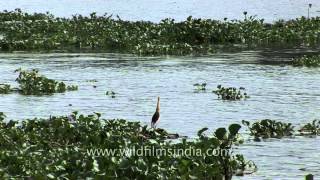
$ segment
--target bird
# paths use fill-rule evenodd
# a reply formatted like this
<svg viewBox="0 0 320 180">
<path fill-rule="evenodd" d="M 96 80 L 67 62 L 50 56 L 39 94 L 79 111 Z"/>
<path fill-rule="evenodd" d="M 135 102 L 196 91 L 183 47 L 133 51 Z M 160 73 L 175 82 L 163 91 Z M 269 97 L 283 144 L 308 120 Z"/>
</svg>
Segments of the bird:
<svg viewBox="0 0 320 180">
<path fill-rule="evenodd" d="M 151 127 L 154 128 L 156 127 L 156 123 L 159 121 L 160 117 L 160 97 L 158 97 L 156 110 L 153 116 L 152 117 L 151 123 Z"/>
</svg>

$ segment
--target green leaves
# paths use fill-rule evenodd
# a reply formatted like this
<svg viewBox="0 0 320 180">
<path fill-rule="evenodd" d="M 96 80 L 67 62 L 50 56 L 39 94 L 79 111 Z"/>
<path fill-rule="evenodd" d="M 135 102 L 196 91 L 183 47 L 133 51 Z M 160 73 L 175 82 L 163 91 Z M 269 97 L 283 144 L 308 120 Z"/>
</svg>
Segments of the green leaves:
<svg viewBox="0 0 320 180">
<path fill-rule="evenodd" d="M 246 126 L 250 126 L 250 122 L 248 121 L 242 120 L 242 124 Z"/>
<path fill-rule="evenodd" d="M 193 85 L 196 89 L 196 91 L 205 91 L 206 89 L 206 87 L 207 83 L 203 82 L 205 83 L 197 83 Z"/>
<path fill-rule="evenodd" d="M 293 59 L 291 62 L 292 65 L 294 66 L 298 66 L 315 67 L 319 67 L 320 65 L 320 55 L 306 56 L 305 54 L 305 56 L 298 58 Z"/>
<path fill-rule="evenodd" d="M 11 177 L 22 178 L 27 176 L 51 179 L 80 179 L 84 177 L 91 178 L 113 179 L 119 177 L 127 177 L 131 179 L 174 179 L 178 177 L 189 179 L 204 179 L 208 178 L 212 179 L 232 174 L 236 168 L 240 166 L 239 162 L 235 161 L 237 155 L 231 154 L 227 156 L 219 155 L 210 155 L 200 154 L 215 149 L 230 149 L 235 138 L 234 136 L 239 129 L 239 125 L 232 124 L 229 128 L 229 134 L 225 128 L 220 128 L 215 132 L 215 136 L 204 136 L 204 132 L 209 128 L 204 128 L 198 131 L 198 135 L 205 138 L 201 138 L 192 140 L 182 139 L 177 139 L 173 142 L 167 140 L 169 133 L 162 129 L 150 129 L 146 126 L 142 126 L 139 122 L 130 122 L 122 119 L 116 120 L 110 120 L 100 119 L 102 114 L 96 113 L 86 116 L 75 112 L 68 116 L 54 116 L 49 119 L 32 119 L 21 121 L 0 122 L 0 138 L 1 142 L 0 161 L 1 178 L 3 173 Z M 173 153 L 182 152 L 180 151 L 189 152 L 196 151 L 196 154 L 170 154 L 169 152 Z M 143 156 L 135 154 L 133 149 L 137 151 L 144 152 Z M 107 154 L 106 150 L 114 150 L 116 154 Z M 4 114 L 0 112 L 0 118 L 4 118 Z M 162 156 L 154 153 L 162 151 Z M 88 149 L 90 153 L 99 152 L 100 154 L 89 154 Z M 124 150 L 132 150 L 131 153 Z M 208 173 L 201 173 L 205 170 Z M 151 151 L 149 155 L 146 152 Z M 245 162 L 243 158 L 241 160 Z"/>
<path fill-rule="evenodd" d="M 239 124 L 231 124 L 229 127 L 229 131 L 232 136 L 233 136 L 237 135 L 241 127 Z"/>
<path fill-rule="evenodd" d="M 112 97 L 110 98 L 115 98 L 116 96 L 115 97 L 116 93 L 113 91 L 108 91 L 107 90 L 106 95 Z"/>
<path fill-rule="evenodd" d="M 26 71 L 21 69 L 14 70 L 16 71 L 14 72 L 19 72 L 19 76 L 15 79 L 19 85 L 19 89 L 10 89 L 10 85 L 1 85 L 0 83 L 0 94 L 5 93 L 3 94 L 8 94 L 9 92 L 14 91 L 18 92 L 24 95 L 40 95 L 58 93 L 62 93 L 68 90 L 69 91 L 77 90 L 79 86 L 66 86 L 65 83 L 56 81 L 52 79 L 48 79 L 48 78 L 39 74 L 38 70 L 34 69 L 30 71 Z"/>
<path fill-rule="evenodd" d="M 9 94 L 10 93 L 11 89 L 9 84 L 0 84 L 0 94 Z"/>
<path fill-rule="evenodd" d="M 308 123 L 299 129 L 300 134 L 303 135 L 320 135 L 320 120 L 314 119 L 316 120 L 311 121 L 313 122 Z"/>
<path fill-rule="evenodd" d="M 285 136 L 292 136 L 294 131 L 294 125 L 293 127 L 291 123 L 286 123 L 268 119 L 263 119 L 263 120 L 255 122 L 250 126 L 250 123 L 247 121 L 242 121 L 243 124 L 248 127 L 250 131 L 250 135 L 254 136 L 257 141 L 260 139 L 258 138 L 281 138 Z"/>
<path fill-rule="evenodd" d="M 0 42 L 0 51 L 6 51 L 23 50 L 25 51 L 58 50 L 82 49 L 95 51 L 131 53 L 141 55 L 171 55 L 206 54 L 215 53 L 217 46 L 235 44 L 245 44 L 253 47 L 260 46 L 287 45 L 297 46 L 301 45 L 310 46 L 319 44 L 319 35 L 318 31 L 320 27 L 319 17 L 307 19 L 303 17 L 285 22 L 280 20 L 270 25 L 263 22 L 263 19 L 257 19 L 253 16 L 249 16 L 245 13 L 245 20 L 219 21 L 208 19 L 199 19 L 189 16 L 185 21 L 177 22 L 172 19 L 164 19 L 157 23 L 141 21 L 135 22 L 124 21 L 118 17 L 115 18 L 110 15 L 99 16 L 93 12 L 90 16 L 75 15 L 70 18 L 63 18 L 55 17 L 51 14 L 43 14 L 39 13 L 31 14 L 20 11 L 0 12 L 0 34 L 5 34 Z"/>
<path fill-rule="evenodd" d="M 98 173 L 100 171 L 99 166 L 99 165 L 96 159 L 94 159 L 93 164 L 92 170 L 93 172 Z"/>
<path fill-rule="evenodd" d="M 220 140 L 222 140 L 226 137 L 227 131 L 225 128 L 218 128 L 215 132 L 215 136 Z"/>
<path fill-rule="evenodd" d="M 241 127 L 239 124 L 231 124 L 228 129 L 230 131 L 228 131 L 224 128 L 218 128 L 215 132 L 215 136 L 220 140 L 225 140 L 229 141 L 227 140 L 233 141 L 236 137 L 238 134 Z"/>
<path fill-rule="evenodd" d="M 238 100 L 245 99 L 249 98 L 249 97 L 245 91 L 245 88 L 241 87 L 238 89 L 234 87 L 223 87 L 220 85 L 218 85 L 216 90 L 211 91 L 219 96 L 217 97 L 220 98 L 223 100 Z"/>
<path fill-rule="evenodd" d="M 4 120 L 6 117 L 6 115 L 2 112 L 0 112 L 0 122 Z"/>
<path fill-rule="evenodd" d="M 202 128 L 202 129 L 198 131 L 197 135 L 200 137 L 200 136 L 204 136 L 201 134 L 204 134 L 202 133 L 208 130 L 208 128 Z"/>
</svg>

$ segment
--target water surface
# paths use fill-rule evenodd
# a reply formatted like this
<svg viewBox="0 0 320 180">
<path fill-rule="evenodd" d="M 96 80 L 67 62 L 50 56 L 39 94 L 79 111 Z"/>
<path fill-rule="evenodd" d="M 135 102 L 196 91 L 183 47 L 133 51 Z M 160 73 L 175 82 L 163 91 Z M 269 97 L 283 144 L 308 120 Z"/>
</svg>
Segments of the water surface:
<svg viewBox="0 0 320 180">
<path fill-rule="evenodd" d="M 243 120 L 256 120 L 266 118 L 281 120 L 292 123 L 297 127 L 316 118 L 320 118 L 320 96 L 319 87 L 320 71 L 316 68 L 300 68 L 289 66 L 284 66 L 281 62 L 290 60 L 290 57 L 298 55 L 304 50 L 295 49 L 291 50 L 269 50 L 245 51 L 237 53 L 220 53 L 215 55 L 203 57 L 137 57 L 132 55 L 114 54 L 0 54 L 0 83 L 9 83 L 16 87 L 18 85 L 14 81 L 18 74 L 13 71 L 18 68 L 28 69 L 35 68 L 48 77 L 71 84 L 79 85 L 79 91 L 62 93 L 49 96 L 24 96 L 16 94 L 0 95 L 0 109 L 11 119 L 18 119 L 38 117 L 49 117 L 49 115 L 63 115 L 76 111 L 87 114 L 94 112 L 101 112 L 104 118 L 122 118 L 149 124 L 151 117 L 155 110 L 157 96 L 161 96 L 161 118 L 159 126 L 173 132 L 193 137 L 200 128 L 209 127 L 211 132 L 218 127 L 225 127 L 232 123 L 239 123 Z M 305 174 L 312 173 L 320 177 L 319 148 L 319 138 L 308 138 L 298 137 L 293 139 L 272 140 L 268 142 L 254 142 L 249 140 L 236 150 L 245 154 L 247 158 L 255 161 L 259 168 L 258 172 L 241 179 L 302 179 Z M 251 98 L 244 101 L 229 102 L 219 100 L 216 95 L 210 92 L 219 84 L 226 86 L 245 87 Z M 193 83 L 207 82 L 207 92 L 195 93 Z M 106 90 L 114 90 L 117 94 L 115 99 L 111 98 L 105 95 Z M 242 132 L 247 133 L 243 127 Z M 98 82 L 90 82 L 94 79 Z"/>
</svg>

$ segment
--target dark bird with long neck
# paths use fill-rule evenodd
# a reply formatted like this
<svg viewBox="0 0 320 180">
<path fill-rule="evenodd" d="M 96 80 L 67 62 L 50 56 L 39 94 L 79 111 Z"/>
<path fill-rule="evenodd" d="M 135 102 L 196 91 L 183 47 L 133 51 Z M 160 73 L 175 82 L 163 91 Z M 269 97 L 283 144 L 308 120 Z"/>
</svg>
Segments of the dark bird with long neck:
<svg viewBox="0 0 320 180">
<path fill-rule="evenodd" d="M 159 121 L 160 117 L 160 97 L 158 97 L 156 111 L 152 117 L 151 123 L 151 127 L 154 128 L 156 127 L 156 123 Z"/>
</svg>

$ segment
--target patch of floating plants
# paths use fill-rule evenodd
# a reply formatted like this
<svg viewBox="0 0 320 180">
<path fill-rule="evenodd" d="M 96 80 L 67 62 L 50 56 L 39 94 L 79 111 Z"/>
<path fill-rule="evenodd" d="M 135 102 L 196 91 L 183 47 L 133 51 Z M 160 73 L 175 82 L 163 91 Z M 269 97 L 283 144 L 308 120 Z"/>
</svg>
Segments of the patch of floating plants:
<svg viewBox="0 0 320 180">
<path fill-rule="evenodd" d="M 162 129 L 155 129 L 144 126 L 137 122 L 132 122 L 121 119 L 113 120 L 101 119 L 101 114 L 97 113 L 86 116 L 75 112 L 71 115 L 51 117 L 47 119 L 29 119 L 20 121 L 6 120 L 4 114 L 0 112 L 0 143 L 1 147 L 0 156 L 0 177 L 4 179 L 14 177 L 19 179 L 37 177 L 47 179 L 82 179 L 83 177 L 105 179 L 114 179 L 124 177 L 130 177 L 130 179 L 204 179 L 231 180 L 232 176 L 250 173 L 256 169 L 254 163 L 248 161 L 240 154 L 235 154 L 231 149 L 238 141 L 240 125 L 236 124 L 230 125 L 228 129 L 224 128 L 217 129 L 212 136 L 207 136 L 202 133 L 208 129 L 206 127 L 198 132 L 198 138 L 194 140 L 180 139 L 173 141 L 167 139 L 167 132 Z M 169 153 L 171 149 L 196 149 L 196 155 L 174 155 Z M 229 153 L 216 153 L 212 155 L 203 155 L 212 149 L 229 150 Z M 130 154 L 119 153 L 119 149 L 137 149 Z M 146 148 L 139 151 L 146 154 L 150 148 L 153 152 L 149 155 L 143 155 L 135 154 L 139 148 Z M 114 156 L 101 154 L 106 150 L 114 151 L 118 154 Z M 161 151 L 166 150 L 167 154 L 155 156 L 151 154 Z"/>
<path fill-rule="evenodd" d="M 12 92 L 17 92 L 24 95 L 40 95 L 58 93 L 62 93 L 68 91 L 74 91 L 78 90 L 78 86 L 74 85 L 67 86 L 64 82 L 59 82 L 55 80 L 51 79 L 39 74 L 38 70 L 33 69 L 30 71 L 19 69 L 18 69 L 14 72 L 18 72 L 19 74 L 18 78 L 16 80 L 19 85 L 19 88 L 16 88 L 10 89 L 10 85 L 1 85 L 0 88 L 0 93 L 4 93 L 6 94 Z"/>
<path fill-rule="evenodd" d="M 86 82 L 91 82 L 92 83 L 99 82 L 95 79 L 89 79 L 91 80 L 86 80 Z"/>
<path fill-rule="evenodd" d="M 267 119 L 265 119 L 260 121 L 254 122 L 251 126 L 250 123 L 251 122 L 243 120 L 242 123 L 243 125 L 247 126 L 250 132 L 250 135 L 254 137 L 256 141 L 260 141 L 260 138 L 266 139 L 269 138 L 280 138 L 284 137 L 293 136 L 294 134 L 294 125 L 293 127 L 291 123 L 286 123 L 278 121 Z"/>
<path fill-rule="evenodd" d="M 245 88 L 241 87 L 238 89 L 234 87 L 224 87 L 220 85 L 218 85 L 217 88 L 217 90 L 213 90 L 212 92 L 218 95 L 218 98 L 224 100 L 240 100 L 249 98 L 249 97 L 245 91 Z"/>
<path fill-rule="evenodd" d="M 320 120 L 313 120 L 312 122 L 305 125 L 299 129 L 300 134 L 303 135 L 320 135 Z"/>
<path fill-rule="evenodd" d="M 9 94 L 11 92 L 11 88 L 9 87 L 12 87 L 8 84 L 0 84 L 0 94 Z"/>
<path fill-rule="evenodd" d="M 205 82 L 203 83 L 197 83 L 193 85 L 195 88 L 195 89 L 197 92 L 202 91 L 206 91 L 206 87 L 207 83 Z"/>
<path fill-rule="evenodd" d="M 108 91 L 107 90 L 106 95 L 112 97 L 110 98 L 115 98 L 116 97 L 116 93 L 113 91 Z"/>
<path fill-rule="evenodd" d="M 305 56 L 298 58 L 293 59 L 292 64 L 294 66 L 298 66 L 315 67 L 320 67 L 320 55 L 309 56 L 305 55 Z"/>
<path fill-rule="evenodd" d="M 254 140 L 257 141 L 261 141 L 261 139 L 273 138 L 277 138 L 279 139 L 284 137 L 303 136 L 316 136 L 320 135 L 320 120 L 313 120 L 312 122 L 305 125 L 300 128 L 297 133 L 291 123 L 286 123 L 278 121 L 268 119 L 264 119 L 264 120 L 257 121 L 255 122 L 251 125 L 249 121 L 242 120 L 242 124 L 248 127 L 251 136 L 254 136 Z"/>
<path fill-rule="evenodd" d="M 201 19 L 189 17 L 184 21 L 177 22 L 173 19 L 164 19 L 157 23 L 142 21 L 135 22 L 122 20 L 118 17 L 114 18 L 110 15 L 99 16 L 95 13 L 91 13 L 89 16 L 75 15 L 70 18 L 64 18 L 56 17 L 48 13 L 45 14 L 39 13 L 30 14 L 17 9 L 13 11 L 4 11 L 0 12 L 0 51 L 46 51 L 51 50 L 74 51 L 97 51 L 101 50 L 111 52 L 119 52 L 143 55 L 172 54 L 177 55 L 215 53 L 216 49 L 222 46 L 238 45 L 240 44 L 251 47 L 264 46 L 274 47 L 273 46 L 290 45 L 293 47 L 301 45 L 308 46 L 319 46 L 320 38 L 318 31 L 320 28 L 320 17 L 314 17 L 310 18 L 302 17 L 287 21 L 279 20 L 271 24 L 265 23 L 263 19 L 258 19 L 252 16 L 248 16 L 246 11 L 244 20 L 229 20 L 226 18 L 222 21 L 207 19 Z"/>
</svg>

